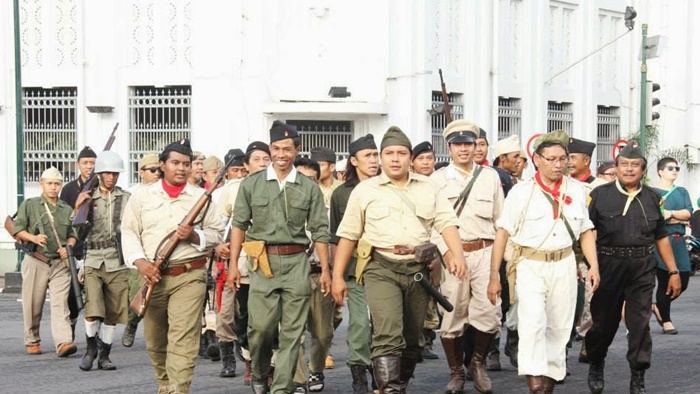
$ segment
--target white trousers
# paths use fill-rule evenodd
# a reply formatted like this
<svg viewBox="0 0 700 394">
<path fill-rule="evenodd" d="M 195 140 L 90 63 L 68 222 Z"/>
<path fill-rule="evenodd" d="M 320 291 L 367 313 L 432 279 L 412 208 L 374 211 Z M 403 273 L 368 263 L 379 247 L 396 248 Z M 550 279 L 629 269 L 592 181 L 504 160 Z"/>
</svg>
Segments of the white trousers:
<svg viewBox="0 0 700 394">
<path fill-rule="evenodd" d="M 555 262 L 545 262 L 530 260 L 523 260 L 518 263 L 516 284 L 519 343 L 518 360 L 518 371 L 520 375 L 547 376 L 556 380 L 562 380 L 566 374 L 566 346 L 572 330 L 577 294 L 577 278 L 575 256 L 572 254 L 565 259 Z"/>
</svg>

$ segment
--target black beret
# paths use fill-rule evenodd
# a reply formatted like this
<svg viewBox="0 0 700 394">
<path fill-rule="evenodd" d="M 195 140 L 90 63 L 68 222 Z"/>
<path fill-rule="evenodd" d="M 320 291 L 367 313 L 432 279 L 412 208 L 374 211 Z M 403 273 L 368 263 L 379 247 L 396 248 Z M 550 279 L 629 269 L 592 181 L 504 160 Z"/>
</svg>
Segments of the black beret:
<svg viewBox="0 0 700 394">
<path fill-rule="evenodd" d="M 250 143 L 247 148 L 245 154 L 247 156 L 249 156 L 253 151 L 258 150 L 262 151 L 268 154 L 268 157 L 270 154 L 269 145 L 263 142 L 259 141 L 255 141 L 251 143 Z"/>
<path fill-rule="evenodd" d="M 357 139 L 349 144 L 348 151 L 349 155 L 354 156 L 358 152 L 362 150 L 369 149 L 377 149 L 377 146 L 375 142 L 373 134 L 368 134 L 364 136 Z"/>
<path fill-rule="evenodd" d="M 478 138 L 487 140 L 487 144 L 488 143 L 487 134 L 485 130 L 481 128 L 479 128 L 479 134 Z"/>
<path fill-rule="evenodd" d="M 237 149 L 230 149 L 227 153 L 224 158 L 224 162 L 228 164 L 231 159 L 234 159 L 233 160 L 230 165 L 230 166 L 241 167 L 245 164 L 243 164 L 243 159 L 245 156 L 244 152 L 242 150 L 235 148 Z"/>
<path fill-rule="evenodd" d="M 633 143 L 629 143 L 619 152 L 619 156 L 622 157 L 633 159 L 641 158 L 646 160 L 646 159 L 642 150 L 636 145 L 631 144 Z"/>
<path fill-rule="evenodd" d="M 574 138 L 570 138 L 568 146 L 569 153 L 578 153 L 585 154 L 591 157 L 595 148 L 597 144 L 586 141 Z"/>
<path fill-rule="evenodd" d="M 83 158 L 96 158 L 97 154 L 93 151 L 91 147 L 87 146 L 85 146 L 80 152 L 78 156 L 78 160 L 79 160 Z"/>
<path fill-rule="evenodd" d="M 193 153 L 191 148 L 189 139 L 185 138 L 178 141 L 172 143 L 166 146 L 161 154 L 161 158 L 165 158 L 169 152 L 173 151 L 191 157 Z"/>
<path fill-rule="evenodd" d="M 270 132 L 270 143 L 271 143 L 285 139 L 298 137 L 297 129 L 295 126 L 286 124 L 278 120 L 275 120 L 272 125 Z"/>
<path fill-rule="evenodd" d="M 324 147 L 313 147 L 310 152 L 310 159 L 315 160 L 316 162 L 325 161 L 323 162 L 335 163 L 337 159 L 335 153 L 331 149 Z"/>
<path fill-rule="evenodd" d="M 427 140 L 416 145 L 413 149 L 413 155 L 412 157 L 414 158 L 423 153 L 430 152 L 434 152 L 432 143 L 428 142 Z"/>
</svg>

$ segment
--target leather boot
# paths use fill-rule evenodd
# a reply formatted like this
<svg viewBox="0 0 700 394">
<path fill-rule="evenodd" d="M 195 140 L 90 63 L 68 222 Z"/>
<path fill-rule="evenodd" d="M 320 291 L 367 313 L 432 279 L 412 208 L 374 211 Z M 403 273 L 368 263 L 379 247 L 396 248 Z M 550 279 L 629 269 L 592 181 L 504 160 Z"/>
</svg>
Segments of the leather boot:
<svg viewBox="0 0 700 394">
<path fill-rule="evenodd" d="M 508 329 L 507 332 L 506 345 L 505 343 L 504 351 L 505 355 L 509 357 L 510 364 L 517 369 L 518 366 L 518 360 L 517 362 L 518 350 L 519 336 L 517 330 L 512 330 Z"/>
<path fill-rule="evenodd" d="M 267 383 L 267 378 L 265 378 L 260 380 L 254 379 L 252 380 L 251 384 L 252 392 L 255 394 L 265 394 L 269 393 L 269 389 Z"/>
<path fill-rule="evenodd" d="M 464 356 L 464 341 L 462 337 L 450 338 L 441 337 L 441 340 L 450 371 L 450 379 L 447 384 L 445 394 L 464 394 L 465 375 L 465 371 L 463 366 L 464 362 L 463 358 Z"/>
<path fill-rule="evenodd" d="M 220 351 L 217 338 L 213 330 L 207 330 L 204 335 L 207 337 L 208 345 L 206 349 L 206 355 L 210 358 L 212 362 L 216 362 L 220 361 L 221 357 L 220 355 Z"/>
<path fill-rule="evenodd" d="M 366 394 L 369 392 L 368 389 L 367 372 L 366 374 L 367 366 L 363 365 L 351 365 L 350 368 L 351 369 L 353 394 Z"/>
<path fill-rule="evenodd" d="M 201 333 L 200 338 L 200 344 L 199 353 L 198 353 L 200 357 L 207 359 L 209 358 L 206 351 L 208 347 L 208 337 Z"/>
<path fill-rule="evenodd" d="M 111 350 L 111 344 L 103 343 L 99 351 L 98 362 L 98 369 L 103 370 L 115 370 L 117 369 L 116 365 L 112 363 L 109 357 Z"/>
<path fill-rule="evenodd" d="M 378 385 L 379 392 L 382 394 L 400 394 L 400 382 L 401 360 L 400 356 L 383 356 L 372 359 L 374 371 L 374 375 Z"/>
<path fill-rule="evenodd" d="M 545 392 L 543 380 L 542 376 L 527 375 L 527 383 L 531 394 L 544 394 Z"/>
<path fill-rule="evenodd" d="M 88 371 L 92 368 L 94 361 L 97 357 L 98 352 L 97 347 L 96 337 L 87 337 L 86 335 L 87 345 L 86 350 L 84 355 L 81 360 L 79 368 L 84 371 Z"/>
<path fill-rule="evenodd" d="M 543 393 L 547 394 L 551 394 L 553 393 L 556 382 L 553 378 L 546 376 L 542 376 Z"/>
<path fill-rule="evenodd" d="M 222 369 L 220 373 L 220 377 L 225 378 L 236 377 L 235 368 L 236 364 L 235 360 L 234 351 L 234 342 L 219 342 L 219 344 L 223 365 Z"/>
<path fill-rule="evenodd" d="M 500 350 L 499 352 L 500 344 L 500 337 L 496 338 L 494 338 L 491 342 L 488 353 L 486 361 L 486 367 L 487 371 L 501 371 L 502 367 L 500 361 Z"/>
<path fill-rule="evenodd" d="M 474 386 L 477 391 L 483 394 L 492 394 L 492 383 L 486 371 L 486 356 L 491 343 L 496 334 L 490 334 L 475 330 L 475 342 L 473 355 L 470 363 L 469 370 L 474 380 Z"/>
<path fill-rule="evenodd" d="M 644 377 L 645 373 L 645 369 L 637 370 L 631 370 L 630 390 L 630 394 L 646 394 L 645 385 L 645 379 Z"/>
<path fill-rule="evenodd" d="M 594 394 L 598 394 L 603 392 L 604 388 L 604 362 L 589 362 L 588 384 L 589 390 Z"/>
<path fill-rule="evenodd" d="M 401 357 L 400 380 L 400 393 L 405 394 L 409 382 L 412 377 L 417 363 L 417 359 L 407 358 Z"/>
</svg>

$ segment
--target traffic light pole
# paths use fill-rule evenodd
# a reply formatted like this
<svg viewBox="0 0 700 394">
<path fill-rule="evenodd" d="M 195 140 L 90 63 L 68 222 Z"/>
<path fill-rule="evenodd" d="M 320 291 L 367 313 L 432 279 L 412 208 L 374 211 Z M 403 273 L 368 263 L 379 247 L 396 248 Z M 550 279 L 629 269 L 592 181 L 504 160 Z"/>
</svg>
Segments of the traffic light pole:
<svg viewBox="0 0 700 394">
<path fill-rule="evenodd" d="M 647 89 L 647 36 L 648 24 L 642 24 L 642 61 L 641 65 L 640 104 L 640 121 L 639 144 L 642 151 L 646 154 L 646 133 Z"/>
<path fill-rule="evenodd" d="M 23 96 L 21 72 L 20 24 L 19 11 L 19 0 L 13 0 L 14 40 L 15 82 L 16 138 L 16 163 L 17 185 L 17 209 L 24 200 L 24 193 L 23 152 Z M 17 261 L 16 271 L 20 271 L 21 263 L 21 252 L 17 251 Z"/>
</svg>

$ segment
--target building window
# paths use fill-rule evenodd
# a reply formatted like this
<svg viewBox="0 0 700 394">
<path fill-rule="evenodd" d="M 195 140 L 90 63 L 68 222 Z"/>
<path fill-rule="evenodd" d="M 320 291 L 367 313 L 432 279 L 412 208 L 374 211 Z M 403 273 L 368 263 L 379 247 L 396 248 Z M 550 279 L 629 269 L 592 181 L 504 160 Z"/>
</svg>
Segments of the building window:
<svg viewBox="0 0 700 394">
<path fill-rule="evenodd" d="M 614 145 L 620 138 L 620 122 L 619 107 L 614 107 L 598 106 L 597 113 L 597 160 L 597 166 L 604 162 L 612 160 L 612 153 Z"/>
<path fill-rule="evenodd" d="M 50 166 L 56 167 L 62 174 L 64 178 L 64 183 L 76 178 L 77 144 L 77 126 L 76 122 L 77 100 L 77 87 L 61 87 L 48 89 L 32 87 L 23 88 L 23 143 L 24 151 L 23 156 L 24 166 L 23 171 L 25 183 L 37 185 L 43 171 Z"/>
<path fill-rule="evenodd" d="M 150 152 L 161 152 L 164 147 L 174 141 L 185 138 L 191 138 L 191 86 L 172 86 L 166 87 L 144 86 L 130 87 L 129 98 L 129 184 L 139 183 L 138 172 L 138 162 L 142 156 Z"/>
<path fill-rule="evenodd" d="M 441 91 L 432 91 L 431 96 L 431 137 L 436 161 L 450 161 L 450 156 L 443 135 L 443 131 L 447 124 L 444 112 L 444 103 Z M 450 112 L 453 120 L 463 119 L 464 108 L 462 102 L 462 94 L 458 93 L 448 93 L 448 101 L 450 108 Z"/>
<path fill-rule="evenodd" d="M 301 140 L 301 155 L 309 155 L 312 148 L 317 147 L 326 147 L 334 151 L 338 160 L 348 157 L 348 146 L 352 141 L 353 136 L 352 121 L 331 121 L 309 120 L 288 120 L 286 123 L 297 127 Z"/>
<path fill-rule="evenodd" d="M 562 130 L 571 135 L 573 128 L 573 103 L 559 103 L 550 101 L 548 102 L 547 125 L 547 133 L 551 132 L 555 130 Z"/>
<path fill-rule="evenodd" d="M 507 98 L 499 97 L 498 116 L 498 139 L 500 140 L 508 137 L 512 135 L 518 135 L 519 139 L 521 136 L 521 128 L 522 124 L 520 103 L 520 99 L 514 98 Z"/>
</svg>

